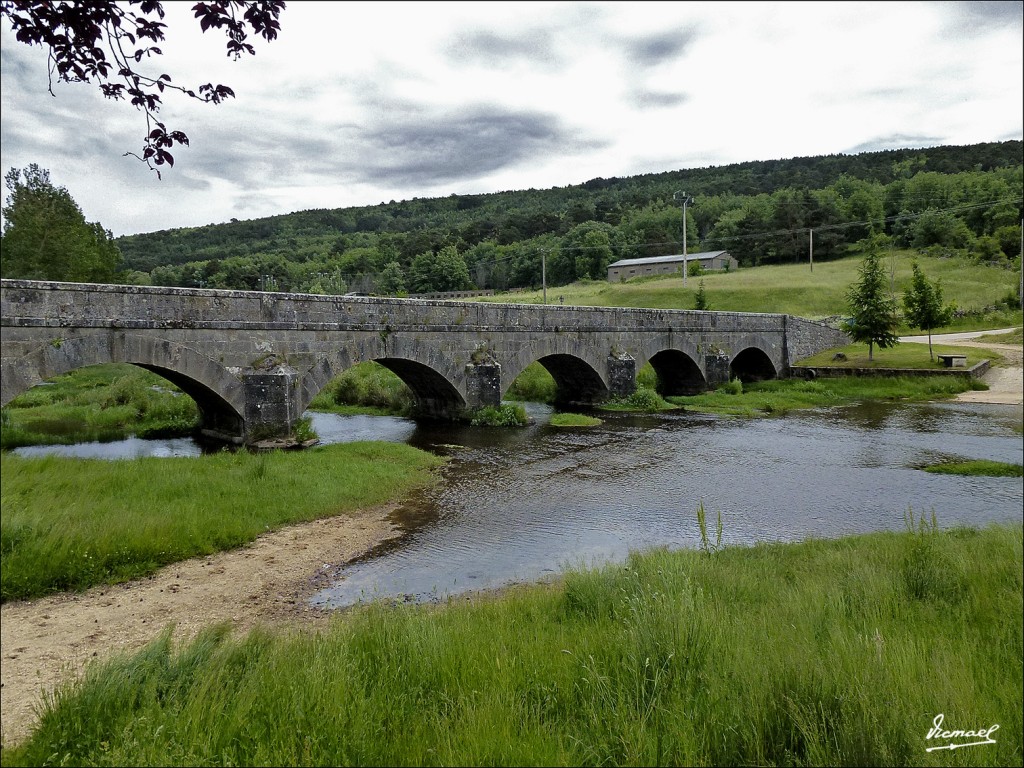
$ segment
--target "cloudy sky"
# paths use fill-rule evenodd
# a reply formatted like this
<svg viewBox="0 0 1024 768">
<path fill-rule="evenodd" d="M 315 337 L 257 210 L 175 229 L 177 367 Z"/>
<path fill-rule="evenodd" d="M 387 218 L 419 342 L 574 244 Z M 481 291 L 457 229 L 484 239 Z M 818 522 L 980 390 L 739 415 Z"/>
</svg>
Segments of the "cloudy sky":
<svg viewBox="0 0 1024 768">
<path fill-rule="evenodd" d="M 603 3 L 395 2 L 361 3 L 288 2 L 277 41 L 254 40 L 256 56 L 233 61 L 224 54 L 223 32 L 201 33 L 187 2 L 168 4 L 168 38 L 148 72 L 170 74 L 176 84 L 225 83 L 238 97 L 215 107 L 168 95 L 160 115 L 169 128 L 187 132 L 192 146 L 175 149 L 176 166 L 157 175 L 124 152 L 141 150 L 145 120 L 128 104 L 104 100 L 95 85 L 57 83 L 49 94 L 46 52 L 17 43 L 5 19 L 0 32 L 0 162 L 4 171 L 34 163 L 50 170 L 52 182 L 68 189 L 87 217 L 120 235 L 275 215 L 301 210 L 375 204 L 393 200 L 571 185 L 596 178 L 722 165 L 741 161 L 1020 139 L 1024 133 L 1022 2 L 653 2 Z"/>
</svg>

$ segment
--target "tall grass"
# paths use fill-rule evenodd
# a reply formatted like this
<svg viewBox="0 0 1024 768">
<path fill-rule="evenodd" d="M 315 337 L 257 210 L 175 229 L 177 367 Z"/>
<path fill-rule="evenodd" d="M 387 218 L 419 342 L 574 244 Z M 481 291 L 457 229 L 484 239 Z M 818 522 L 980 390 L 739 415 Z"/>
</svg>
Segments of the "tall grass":
<svg viewBox="0 0 1024 768">
<path fill-rule="evenodd" d="M 909 530 L 824 541 L 631 555 L 625 564 L 568 573 L 558 585 L 515 589 L 494 599 L 455 600 L 439 608 L 373 605 L 338 616 L 326 633 L 254 632 L 238 639 L 217 626 L 183 648 L 174 648 L 169 634 L 140 652 L 89 669 L 82 684 L 68 684 L 55 694 L 30 742 L 4 754 L 4 765 L 58 763 L 109 765 L 947 765 L 1015 765 L 1022 760 L 1022 530 L 1020 525 L 940 531 L 928 521 L 911 522 Z M 927 732 L 940 712 L 950 728 L 973 729 L 999 724 L 995 744 L 927 754 Z"/>
<path fill-rule="evenodd" d="M 413 488 L 430 481 L 428 470 L 441 460 L 404 444 L 353 443 L 320 447 L 301 452 L 221 453 L 192 458 L 145 458 L 129 461 L 86 460 L 55 457 L 25 458 L 9 455 L 0 456 L 2 472 L 0 534 L 0 599 L 5 601 L 126 580 L 148 574 L 165 564 L 242 545 L 264 532 L 288 524 L 352 511 L 401 497 Z"/>
<path fill-rule="evenodd" d="M 142 437 L 188 436 L 198 425 L 200 416 L 195 402 L 168 381 L 146 370 L 127 364 L 110 364 L 83 368 L 55 378 L 46 384 L 34 387 L 13 400 L 4 408 L 0 429 L 0 445 L 4 448 L 41 444 L 71 444 L 79 442 L 120 440 L 132 435 Z"/>
</svg>

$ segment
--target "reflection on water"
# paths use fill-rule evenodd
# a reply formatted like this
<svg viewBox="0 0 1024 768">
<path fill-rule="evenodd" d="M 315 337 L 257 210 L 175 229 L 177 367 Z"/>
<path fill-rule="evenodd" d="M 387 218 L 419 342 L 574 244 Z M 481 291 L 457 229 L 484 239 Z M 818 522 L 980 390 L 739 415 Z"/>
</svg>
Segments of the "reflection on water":
<svg viewBox="0 0 1024 768">
<path fill-rule="evenodd" d="M 653 547 L 696 547 L 699 541 L 695 510 L 702 501 L 710 516 L 722 513 L 725 543 L 788 540 L 903 528 L 905 513 L 936 514 L 941 526 L 1022 520 L 1022 481 L 1018 478 L 961 477 L 924 473 L 916 467 L 959 457 L 1023 463 L 1021 407 L 952 403 L 909 405 L 875 403 L 760 419 L 729 419 L 685 413 L 651 416 L 601 414 L 606 423 L 594 428 L 560 429 L 548 425 L 549 408 L 529 406 L 534 425 L 521 429 L 483 428 L 396 418 L 309 413 L 323 443 L 369 440 L 403 441 L 450 457 L 441 482 L 396 512 L 395 521 L 406 532 L 353 564 L 338 565 L 334 583 L 311 599 L 318 606 L 337 607 L 377 597 L 429 600 L 518 581 L 534 581 L 567 567 L 622 559 L 632 550 Z M 114 457 L 199 455 L 201 448 L 189 440 L 130 440 L 113 443 L 17 449 L 19 455 L 49 454 Z"/>
<path fill-rule="evenodd" d="M 145 439 L 132 437 L 127 439 L 108 442 L 92 442 L 69 445 L 52 445 L 24 446 L 13 449 L 11 453 L 19 456 L 32 457 L 51 455 L 79 458 L 124 459 L 133 459 L 147 457 L 192 457 L 202 455 L 203 449 L 193 438 Z"/>
</svg>

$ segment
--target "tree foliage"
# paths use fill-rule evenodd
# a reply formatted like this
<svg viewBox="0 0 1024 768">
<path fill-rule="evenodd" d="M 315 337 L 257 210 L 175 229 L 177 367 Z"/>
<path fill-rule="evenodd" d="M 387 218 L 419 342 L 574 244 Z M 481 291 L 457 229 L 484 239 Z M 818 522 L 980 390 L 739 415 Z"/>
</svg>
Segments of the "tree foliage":
<svg viewBox="0 0 1024 768">
<path fill-rule="evenodd" d="M 419 293 L 443 292 L 467 290 L 473 287 L 465 261 L 454 246 L 447 246 L 435 254 L 431 252 L 424 252 L 413 259 L 410 269 L 410 280 L 412 289 Z"/>
<path fill-rule="evenodd" d="M 941 281 L 929 282 L 918 264 L 915 260 L 912 264 L 913 274 L 910 287 L 905 292 L 903 297 L 904 315 L 907 322 L 911 327 L 928 332 L 930 358 L 934 360 L 932 345 L 932 330 L 949 324 L 952 320 L 954 308 L 952 305 L 944 305 L 941 285 Z"/>
<path fill-rule="evenodd" d="M 4 225 L 0 243 L 0 277 L 11 278 L 80 282 L 114 282 L 122 257 L 111 233 L 97 223 L 87 222 L 83 213 L 66 188 L 51 184 L 49 171 L 32 164 L 22 170 L 12 168 L 4 177 L 9 193 L 7 203 L 3 208 Z"/>
<path fill-rule="evenodd" d="M 867 343 L 869 347 L 869 360 L 873 360 L 873 349 L 876 344 L 882 349 L 897 345 L 898 339 L 895 330 L 899 322 L 895 302 L 886 291 L 886 279 L 877 247 L 873 247 L 868 250 L 859 269 L 859 279 L 849 290 L 847 296 L 852 316 L 844 325 L 844 329 L 857 342 Z"/>
<path fill-rule="evenodd" d="M 703 280 L 700 281 L 698 289 L 695 295 L 695 310 L 706 311 L 711 309 L 707 296 Z"/>
<path fill-rule="evenodd" d="M 19 42 L 29 45 L 39 45 L 47 50 L 49 63 L 49 91 L 53 94 L 53 81 L 97 83 L 104 97 L 114 100 L 127 100 L 145 116 L 146 132 L 141 153 L 129 152 L 159 174 L 158 166 L 175 164 L 170 149 L 176 144 L 189 145 L 188 135 L 179 130 L 170 130 L 158 117 L 166 91 L 175 91 L 199 101 L 217 104 L 235 95 L 227 85 L 207 83 L 194 88 L 174 84 L 167 73 L 146 73 L 139 66 L 143 61 L 163 54 L 158 44 L 166 40 L 163 4 L 152 0 L 133 0 L 126 4 L 112 0 L 81 2 L 38 2 L 31 0 L 1 0 L 0 16 L 8 20 Z M 202 30 L 223 29 L 227 38 L 227 55 L 237 60 L 243 53 L 254 54 L 255 48 L 247 41 L 250 31 L 270 41 L 276 39 L 280 28 L 278 18 L 286 3 L 273 0 L 246 1 L 234 0 L 195 3 L 192 10 Z"/>
</svg>

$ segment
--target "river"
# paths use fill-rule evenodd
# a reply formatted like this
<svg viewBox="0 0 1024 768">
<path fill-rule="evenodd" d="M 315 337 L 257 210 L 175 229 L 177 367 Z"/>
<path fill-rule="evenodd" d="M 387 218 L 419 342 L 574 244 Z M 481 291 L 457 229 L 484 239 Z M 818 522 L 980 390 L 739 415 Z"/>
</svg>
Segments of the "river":
<svg viewBox="0 0 1024 768">
<path fill-rule="evenodd" d="M 699 547 L 698 504 L 706 509 L 712 536 L 717 515 L 721 514 L 724 544 L 750 544 L 904 528 L 906 514 L 936 516 L 941 527 L 1022 521 L 1022 479 L 926 474 L 919 466 L 952 459 L 984 459 L 1021 464 L 1024 460 L 1021 407 L 967 403 L 873 404 L 796 412 L 781 417 L 738 419 L 684 413 L 644 416 L 601 413 L 606 422 L 597 427 L 566 429 L 549 426 L 547 406 L 529 406 L 535 423 L 519 430 L 418 422 L 400 418 L 310 413 L 323 443 L 371 439 L 399 441 L 449 456 L 440 484 L 400 508 L 395 517 L 404 533 L 355 562 L 335 567 L 332 584 L 311 598 L 314 605 L 335 608 L 374 598 L 426 601 L 555 575 L 565 567 L 622 560 L 632 549 Z M 202 451 L 191 439 L 19 448 L 20 455 L 47 453 L 114 458 L 197 455 Z"/>
</svg>

